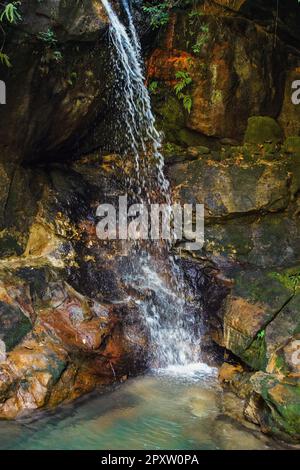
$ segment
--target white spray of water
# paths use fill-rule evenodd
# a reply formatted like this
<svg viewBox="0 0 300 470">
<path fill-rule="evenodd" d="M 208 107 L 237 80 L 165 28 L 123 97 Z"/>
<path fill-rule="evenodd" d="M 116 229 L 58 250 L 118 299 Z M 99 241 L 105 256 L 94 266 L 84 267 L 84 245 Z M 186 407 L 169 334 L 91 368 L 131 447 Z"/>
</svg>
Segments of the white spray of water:
<svg viewBox="0 0 300 470">
<path fill-rule="evenodd" d="M 108 0 L 101 0 L 110 20 L 110 39 L 113 46 L 115 72 L 118 79 L 116 86 L 117 101 L 122 110 L 121 116 L 116 119 L 116 125 L 125 143 L 124 159 L 134 157 L 134 173 L 131 177 L 129 183 L 140 189 L 139 194 L 141 199 L 145 198 L 147 203 L 158 201 L 153 200 L 153 193 L 161 200 L 171 205 L 171 200 L 169 183 L 164 174 L 164 161 L 161 151 L 161 137 L 155 126 L 155 120 L 151 107 L 150 97 L 145 84 L 141 47 L 134 23 L 130 6 L 127 0 L 122 0 L 122 4 L 126 14 L 128 27 L 124 26 Z M 139 250 L 135 255 L 133 271 L 127 276 L 127 283 L 139 293 L 140 300 L 136 300 L 150 335 L 153 352 L 152 364 L 156 367 L 183 366 L 197 362 L 199 358 L 199 335 L 193 323 L 194 319 L 187 315 L 186 304 L 184 298 L 183 289 L 173 257 L 167 254 L 163 265 L 164 269 L 170 271 L 173 282 L 167 283 L 165 277 L 161 272 L 155 255 Z M 162 251 L 157 250 L 157 258 L 162 257 Z"/>
</svg>

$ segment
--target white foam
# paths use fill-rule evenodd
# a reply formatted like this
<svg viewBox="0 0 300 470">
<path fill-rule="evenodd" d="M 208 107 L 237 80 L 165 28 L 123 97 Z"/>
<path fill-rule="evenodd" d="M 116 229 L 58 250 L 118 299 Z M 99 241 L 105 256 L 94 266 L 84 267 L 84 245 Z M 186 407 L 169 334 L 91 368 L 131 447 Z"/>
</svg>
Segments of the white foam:
<svg viewBox="0 0 300 470">
<path fill-rule="evenodd" d="M 171 365 L 165 368 L 155 369 L 155 373 L 159 375 L 167 376 L 172 377 L 183 378 L 191 380 L 198 380 L 204 378 L 216 378 L 218 373 L 218 369 L 210 366 L 204 363 L 199 362 L 197 363 L 192 363 L 184 365 Z"/>
</svg>

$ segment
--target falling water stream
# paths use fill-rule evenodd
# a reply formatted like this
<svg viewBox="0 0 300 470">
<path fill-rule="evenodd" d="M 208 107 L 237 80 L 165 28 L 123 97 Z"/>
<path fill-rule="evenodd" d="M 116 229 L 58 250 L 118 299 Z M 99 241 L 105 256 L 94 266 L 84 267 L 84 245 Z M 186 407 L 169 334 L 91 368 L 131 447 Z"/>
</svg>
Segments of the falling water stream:
<svg viewBox="0 0 300 470">
<path fill-rule="evenodd" d="M 149 203 L 165 202 L 170 208 L 171 200 L 169 183 L 164 174 L 164 160 L 160 150 L 161 146 L 161 137 L 155 126 L 155 120 L 151 107 L 150 97 L 145 82 L 140 44 L 133 18 L 129 1 L 125 0 L 121 2 L 125 13 L 127 26 L 121 20 L 113 8 L 109 0 L 102 0 L 110 21 L 110 28 L 109 32 L 112 49 L 113 64 L 116 76 L 115 93 L 115 102 L 119 110 L 115 123 L 115 132 L 122 143 L 120 151 L 124 159 L 133 160 L 131 172 L 127 182 L 127 189 L 135 194 L 135 202 Z M 200 343 L 199 332 L 188 315 L 188 310 L 185 299 L 185 288 L 169 245 L 153 242 L 151 248 L 149 244 L 139 245 L 134 254 L 133 270 L 125 281 L 142 295 L 136 302 L 149 332 L 153 366 L 161 368 L 180 366 L 187 366 L 198 361 Z"/>
<path fill-rule="evenodd" d="M 123 157 L 134 158 L 134 168 L 129 183 L 149 202 L 154 202 L 151 196 L 154 191 L 164 197 L 166 201 L 170 203 L 169 188 L 169 183 L 163 172 L 164 160 L 160 151 L 161 145 L 160 135 L 155 127 L 155 119 L 152 111 L 149 93 L 145 85 L 140 44 L 133 20 L 130 5 L 127 0 L 120 0 L 128 18 L 128 30 L 123 24 L 114 10 L 109 0 L 102 0 L 110 21 L 110 37 L 112 46 L 113 62 L 116 77 L 115 90 L 115 132 L 121 136 Z"/>
</svg>

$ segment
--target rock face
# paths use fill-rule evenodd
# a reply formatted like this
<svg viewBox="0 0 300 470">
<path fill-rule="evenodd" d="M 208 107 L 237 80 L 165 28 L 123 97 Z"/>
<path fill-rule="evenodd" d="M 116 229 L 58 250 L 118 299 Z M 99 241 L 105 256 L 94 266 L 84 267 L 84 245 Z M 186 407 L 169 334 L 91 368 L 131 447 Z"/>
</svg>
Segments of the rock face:
<svg viewBox="0 0 300 470">
<path fill-rule="evenodd" d="M 183 203 L 204 203 L 206 228 L 205 244 L 201 252 L 192 255 L 198 257 L 200 265 L 210 266 L 211 276 L 225 286 L 214 313 L 204 299 L 205 325 L 214 341 L 234 354 L 243 364 L 262 375 L 247 372 L 235 374 L 234 389 L 248 398 L 245 415 L 261 425 L 263 430 L 287 439 L 299 439 L 299 343 L 300 312 L 299 299 L 300 231 L 299 208 L 299 150 L 297 137 L 291 138 L 282 143 L 282 133 L 276 122 L 266 117 L 249 118 L 244 145 L 231 147 L 226 145 L 218 151 L 197 147 L 189 148 L 180 154 L 177 148 L 169 149 L 168 170 L 172 184 L 175 199 Z M 247 387 L 240 387 L 246 379 Z M 284 414 L 280 407 L 286 407 Z"/>
<path fill-rule="evenodd" d="M 117 247 L 103 247 L 96 236 L 95 208 L 109 191 L 117 191 L 116 173 L 108 163 L 102 163 L 97 156 L 90 156 L 71 166 L 58 165 L 45 173 L 40 174 L 43 184 L 43 195 L 39 201 L 39 211 L 35 215 L 27 237 L 26 247 L 21 255 L 3 258 L 0 262 L 0 329 L 1 333 L 0 394 L 0 418 L 11 419 L 38 408 L 54 406 L 62 402 L 69 401 L 100 386 L 126 379 L 128 375 L 137 373 L 147 366 L 147 338 L 140 317 L 133 304 L 128 301 L 122 284 L 120 264 L 124 263 L 124 257 L 118 257 Z M 109 175 L 113 176 L 115 186 L 108 185 Z"/>
<path fill-rule="evenodd" d="M 299 58 L 287 49 L 285 44 L 279 39 L 274 39 L 270 11 L 264 7 L 263 2 L 239 1 L 235 2 L 219 1 L 217 2 L 202 2 L 191 11 L 184 14 L 173 15 L 165 33 L 158 42 L 157 47 L 149 58 L 148 79 L 150 83 L 155 83 L 154 94 L 154 103 L 164 131 L 168 140 L 178 144 L 201 144 L 201 135 L 206 137 L 242 139 L 250 116 L 259 115 L 278 116 L 282 107 L 285 83 L 285 70 L 290 68 L 291 72 L 286 83 L 285 97 L 281 120 L 287 135 L 295 134 L 298 111 L 294 109 L 290 115 L 291 79 L 298 74 Z M 192 103 L 190 113 L 182 107 L 183 99 L 177 98 L 174 89 L 182 79 L 182 71 L 192 80 L 181 91 Z M 295 33 L 282 11 L 279 30 L 290 30 L 292 35 Z M 290 2 L 296 16 L 298 9 L 297 2 Z M 283 37 L 292 43 L 294 39 Z"/>
<path fill-rule="evenodd" d="M 292 93 L 299 78 L 299 29 L 287 13 L 293 9 L 296 18 L 300 14 L 297 2 L 281 5 L 275 15 L 276 2 L 221 1 L 201 3 L 191 11 L 173 16 L 149 59 L 148 71 L 150 87 L 159 123 L 166 136 L 165 152 L 175 200 L 185 203 L 203 203 L 205 210 L 205 243 L 201 252 L 192 254 L 205 276 L 196 282 L 203 293 L 203 324 L 207 335 L 231 353 L 240 364 L 229 374 L 227 365 L 225 383 L 246 400 L 245 416 L 268 432 L 290 441 L 299 441 L 300 404 L 299 336 L 300 312 L 299 301 L 300 231 L 299 208 L 299 173 L 300 169 L 299 124 L 300 106 L 293 102 Z"/>
<path fill-rule="evenodd" d="M 105 31 L 107 23 L 101 0 L 86 0 L 75 5 L 73 1 L 58 1 L 48 0 L 41 2 L 36 0 L 32 2 L 22 2 L 22 22 L 8 33 L 6 52 L 9 56 L 13 66 L 9 68 L 2 68 L 1 75 L 7 85 L 7 105 L 0 108 L 0 120 L 5 123 L 0 132 L 0 155 L 12 164 L 17 161 L 45 159 L 49 155 L 53 158 L 86 136 L 96 117 L 106 109 L 101 105 L 106 94 L 106 79 L 103 72 L 108 54 L 108 49 L 101 46 L 98 40 Z"/>
</svg>

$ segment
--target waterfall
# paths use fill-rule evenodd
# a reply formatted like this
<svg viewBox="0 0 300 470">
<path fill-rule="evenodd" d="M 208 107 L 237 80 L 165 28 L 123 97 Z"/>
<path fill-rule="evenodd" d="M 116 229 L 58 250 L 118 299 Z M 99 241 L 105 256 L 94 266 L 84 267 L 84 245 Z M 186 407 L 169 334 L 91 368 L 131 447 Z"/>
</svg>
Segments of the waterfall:
<svg viewBox="0 0 300 470">
<path fill-rule="evenodd" d="M 161 145 L 161 138 L 155 127 L 155 119 L 151 107 L 150 97 L 146 87 L 142 64 L 141 48 L 132 17 L 130 6 L 126 0 L 121 0 L 123 6 L 128 18 L 129 26 L 129 34 L 108 0 L 102 0 L 110 21 L 110 37 L 114 52 L 114 68 L 118 80 L 115 99 L 117 108 L 121 108 L 121 119 L 115 123 L 116 128 L 121 134 L 123 138 L 123 153 L 134 156 L 135 172 L 132 183 L 137 183 L 140 192 L 144 191 L 144 196 L 151 202 L 151 191 L 160 190 L 166 201 L 170 202 L 169 195 L 169 183 L 163 174 L 164 160 L 160 151 Z M 151 169 L 156 171 L 157 178 L 153 178 Z M 154 159 L 154 165 L 149 166 L 149 161 Z"/>
<path fill-rule="evenodd" d="M 121 0 L 127 26 L 121 20 L 113 8 L 109 0 L 101 0 L 110 20 L 109 35 L 112 47 L 114 71 L 116 75 L 115 96 L 116 117 L 115 122 L 116 135 L 121 137 L 120 152 L 123 158 L 132 161 L 133 170 L 127 182 L 129 188 L 134 189 L 138 200 L 148 203 L 163 202 L 171 205 L 170 185 L 164 174 L 164 161 L 161 151 L 161 137 L 155 126 L 155 120 L 151 107 L 151 100 L 145 84 L 141 47 L 128 0 Z M 144 246 L 140 246 L 132 256 L 132 268 L 125 278 L 127 285 L 138 294 L 135 300 L 149 333 L 151 342 L 153 367 L 163 368 L 174 365 L 187 365 L 198 361 L 200 344 L 199 331 L 194 324 L 195 320 L 188 312 L 188 306 L 185 300 L 183 282 L 173 256 L 170 254 L 169 245 L 162 249 L 154 241 L 150 248 L 149 243 Z"/>
</svg>

